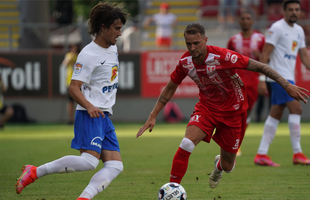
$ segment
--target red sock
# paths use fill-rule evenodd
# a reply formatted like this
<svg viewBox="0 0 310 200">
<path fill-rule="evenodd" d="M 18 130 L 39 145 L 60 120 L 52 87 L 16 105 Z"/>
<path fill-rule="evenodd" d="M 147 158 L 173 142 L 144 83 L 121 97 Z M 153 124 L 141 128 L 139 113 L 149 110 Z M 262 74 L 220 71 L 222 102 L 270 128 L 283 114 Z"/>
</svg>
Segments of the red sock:
<svg viewBox="0 0 310 200">
<path fill-rule="evenodd" d="M 222 171 L 223 170 L 220 164 L 220 158 L 217 163 L 217 166 L 216 166 L 218 170 Z"/>
<path fill-rule="evenodd" d="M 173 182 L 180 183 L 182 179 L 186 172 L 188 165 L 189 157 L 191 153 L 179 147 L 174 157 L 172 165 L 171 173 L 170 178 L 170 182 Z"/>
</svg>

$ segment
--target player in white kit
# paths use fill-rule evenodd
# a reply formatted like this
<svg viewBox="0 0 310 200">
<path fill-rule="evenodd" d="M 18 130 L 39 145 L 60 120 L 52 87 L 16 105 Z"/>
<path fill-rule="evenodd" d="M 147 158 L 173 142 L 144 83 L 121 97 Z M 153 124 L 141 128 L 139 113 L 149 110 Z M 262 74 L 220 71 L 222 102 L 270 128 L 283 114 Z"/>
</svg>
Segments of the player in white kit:
<svg viewBox="0 0 310 200">
<path fill-rule="evenodd" d="M 80 151 L 81 156 L 66 156 L 38 167 L 31 165 L 24 166 L 22 175 L 18 179 L 16 186 L 17 193 L 20 194 L 24 187 L 33 182 L 37 179 L 49 174 L 58 173 L 68 173 L 78 171 L 86 171 L 95 169 L 98 165 L 101 158 L 105 166 L 95 174 L 91 179 L 88 185 L 77 200 L 89 200 L 107 187 L 113 179 L 117 177 L 123 170 L 123 165 L 120 153 L 119 145 L 113 124 L 108 117 L 113 114 L 112 107 L 115 103 L 116 92 L 118 85 L 118 70 L 119 64 L 116 43 L 117 37 L 121 36 L 121 29 L 127 19 L 127 15 L 119 8 L 107 3 L 99 3 L 91 10 L 89 23 L 90 29 L 90 34 L 94 35 L 95 39 L 82 50 L 78 56 L 74 69 L 70 86 L 69 93 L 74 100 L 78 103 L 76 113 L 74 130 L 75 136 L 71 143 L 71 147 Z"/>
<path fill-rule="evenodd" d="M 302 27 L 296 24 L 296 22 L 300 13 L 300 4 L 299 0 L 286 0 L 283 2 L 284 10 L 284 18 L 276 22 L 270 27 L 260 61 L 267 64 L 269 58 L 269 65 L 292 84 L 295 84 L 295 69 L 297 54 L 299 54 L 302 63 L 310 70 L 310 62 L 305 45 L 305 36 Z M 254 159 L 254 163 L 258 165 L 273 166 L 281 166 L 278 164 L 273 162 L 267 154 L 270 145 L 274 137 L 285 107 L 288 107 L 290 113 L 288 118 L 288 122 L 292 147 L 294 152 L 293 159 L 293 164 L 302 164 L 309 165 L 310 161 L 302 152 L 300 141 L 301 132 L 300 127 L 300 122 L 302 109 L 300 102 L 292 98 L 274 81 L 268 78 L 267 81 L 271 82 L 272 91 L 271 96 L 271 107 L 269 115 L 265 122 L 264 131 L 256 157 Z M 260 81 L 259 86 L 259 90 L 262 95 L 266 92 L 266 84 L 264 81 Z"/>
</svg>

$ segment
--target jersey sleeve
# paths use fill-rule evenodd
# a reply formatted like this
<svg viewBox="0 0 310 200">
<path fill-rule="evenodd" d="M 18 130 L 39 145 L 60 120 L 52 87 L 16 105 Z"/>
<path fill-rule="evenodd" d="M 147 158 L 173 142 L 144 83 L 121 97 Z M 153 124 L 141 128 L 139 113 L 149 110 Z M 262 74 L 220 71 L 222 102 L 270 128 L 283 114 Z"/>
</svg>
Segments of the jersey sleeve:
<svg viewBox="0 0 310 200">
<path fill-rule="evenodd" d="M 307 47 L 306 46 L 305 39 L 305 35 L 303 30 L 302 28 L 300 41 L 301 43 L 299 44 L 301 44 L 299 48 L 300 49 Z"/>
<path fill-rule="evenodd" d="M 278 41 L 281 36 L 281 31 L 278 27 L 273 25 L 273 27 L 272 25 L 268 31 L 267 36 L 267 37 L 265 42 L 270 44 L 274 46 L 276 45 Z"/>
<path fill-rule="evenodd" d="M 91 75 L 94 69 L 93 68 L 94 65 L 92 65 L 92 59 L 89 58 L 89 55 L 86 55 L 82 53 L 80 54 L 79 54 L 76 62 L 74 66 L 74 70 L 72 76 L 72 80 L 76 80 L 81 81 L 85 83 L 89 84 L 90 82 Z"/>
<path fill-rule="evenodd" d="M 234 49 L 232 41 L 232 37 L 231 37 L 228 42 L 227 45 L 227 49 L 231 50 L 235 50 Z"/>
<path fill-rule="evenodd" d="M 171 73 L 170 77 L 172 82 L 176 84 L 181 84 L 183 80 L 186 76 L 187 75 L 183 69 L 183 67 L 181 63 L 180 64 L 180 60 L 176 67 L 174 71 Z"/>
<path fill-rule="evenodd" d="M 263 49 L 265 42 L 265 37 L 263 36 L 261 37 L 262 41 L 260 44 L 259 49 L 260 53 L 261 51 L 262 53 Z"/>
<path fill-rule="evenodd" d="M 231 50 L 225 49 L 223 48 L 221 51 L 221 63 L 222 69 L 246 69 L 248 65 L 249 59 L 249 57 L 244 56 L 238 53 Z"/>
</svg>

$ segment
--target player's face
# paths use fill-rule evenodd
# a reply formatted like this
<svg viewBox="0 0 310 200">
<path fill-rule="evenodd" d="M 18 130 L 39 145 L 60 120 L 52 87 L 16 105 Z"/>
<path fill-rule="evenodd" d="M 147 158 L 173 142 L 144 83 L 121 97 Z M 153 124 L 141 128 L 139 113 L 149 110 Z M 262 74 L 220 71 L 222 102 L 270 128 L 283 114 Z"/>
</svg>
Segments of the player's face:
<svg viewBox="0 0 310 200">
<path fill-rule="evenodd" d="M 251 29 L 253 24 L 253 20 L 251 14 L 247 13 L 244 13 L 240 16 L 239 23 L 242 31 L 247 31 Z"/>
<path fill-rule="evenodd" d="M 206 37 L 201 35 L 200 33 L 194 34 L 186 34 L 186 32 L 184 36 L 187 48 L 193 58 L 197 58 L 202 57 L 206 49 L 206 45 L 207 39 Z"/>
<path fill-rule="evenodd" d="M 284 17 L 287 22 L 292 23 L 296 23 L 296 21 L 297 21 L 300 14 L 300 4 L 298 3 L 289 3 L 286 8 L 284 12 Z"/>
<path fill-rule="evenodd" d="M 118 37 L 121 36 L 121 29 L 123 25 L 120 19 L 118 19 L 114 21 L 114 22 L 108 29 L 106 28 L 103 29 L 103 35 L 105 42 L 109 45 L 115 45 Z"/>
</svg>

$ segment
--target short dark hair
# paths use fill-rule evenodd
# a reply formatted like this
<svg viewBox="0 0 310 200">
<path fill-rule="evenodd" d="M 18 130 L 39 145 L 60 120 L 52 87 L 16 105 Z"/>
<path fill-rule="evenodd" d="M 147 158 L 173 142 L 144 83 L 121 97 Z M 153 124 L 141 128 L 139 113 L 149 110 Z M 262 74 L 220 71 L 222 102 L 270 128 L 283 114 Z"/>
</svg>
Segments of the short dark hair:
<svg viewBox="0 0 310 200">
<path fill-rule="evenodd" d="M 285 11 L 287 6 L 287 5 L 291 3 L 298 3 L 300 6 L 301 4 L 299 0 L 284 0 L 283 3 L 283 7 Z"/>
<path fill-rule="evenodd" d="M 89 25 L 89 34 L 96 35 L 94 36 L 98 35 L 101 29 L 102 25 L 103 25 L 107 28 L 109 28 L 113 23 L 114 25 L 115 20 L 120 19 L 123 25 L 124 24 L 126 23 L 128 14 L 123 12 L 122 9 L 114 4 L 111 4 L 107 2 L 100 2 L 95 6 L 94 6 L 90 13 L 90 18 L 88 23 Z"/>
<path fill-rule="evenodd" d="M 254 19 L 254 14 L 251 10 L 247 9 L 243 9 L 240 13 L 240 18 L 242 15 L 243 14 L 250 14 L 251 18 Z"/>
<path fill-rule="evenodd" d="M 205 30 L 203 26 L 201 24 L 197 23 L 189 23 L 191 24 L 187 25 L 186 29 L 185 27 L 184 35 L 187 34 L 195 35 L 195 34 L 199 33 L 203 36 L 205 36 Z"/>
</svg>

